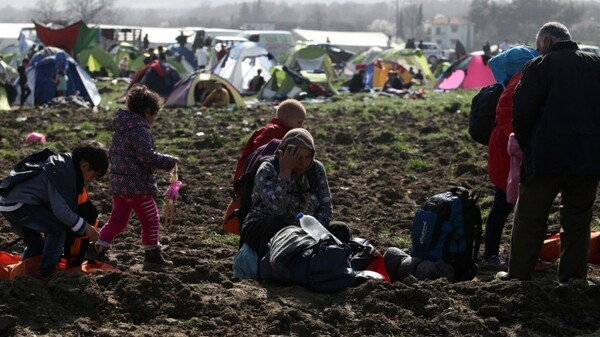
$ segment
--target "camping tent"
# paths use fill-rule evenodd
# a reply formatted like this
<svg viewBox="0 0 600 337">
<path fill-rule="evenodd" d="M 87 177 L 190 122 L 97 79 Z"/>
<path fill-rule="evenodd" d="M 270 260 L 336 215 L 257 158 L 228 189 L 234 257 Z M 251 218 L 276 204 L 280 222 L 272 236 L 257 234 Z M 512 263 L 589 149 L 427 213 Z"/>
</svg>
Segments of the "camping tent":
<svg viewBox="0 0 600 337">
<path fill-rule="evenodd" d="M 118 44 L 116 44 L 111 47 L 109 52 L 113 55 L 113 61 L 118 65 L 125 55 L 128 59 L 128 69 L 131 69 L 133 62 L 141 53 L 135 46 L 130 43 L 125 42 L 121 42 Z"/>
<path fill-rule="evenodd" d="M 181 78 L 176 69 L 170 64 L 157 60 L 153 60 L 134 75 L 127 89 L 127 90 L 137 83 L 145 85 L 150 89 L 154 91 L 161 96 L 165 98 L 169 96 L 176 84 Z"/>
<path fill-rule="evenodd" d="M 308 72 L 321 73 L 325 73 L 329 79 L 333 79 L 336 76 L 330 59 L 325 50 L 313 45 L 308 46 L 296 45 L 286 60 L 285 65 L 297 71 L 303 70 Z"/>
<path fill-rule="evenodd" d="M 72 95 L 76 93 L 95 106 L 99 104 L 101 100 L 99 93 L 90 75 L 71 57 L 64 51 L 60 49 L 52 47 L 47 47 L 38 52 L 31 58 L 29 67 L 27 69 L 28 83 L 32 93 L 28 98 L 25 104 L 34 105 L 42 105 L 55 97 L 56 91 L 55 77 L 58 70 L 65 70 L 68 79 L 66 95 Z"/>
<path fill-rule="evenodd" d="M 475 88 L 480 88 L 492 84 L 496 82 L 488 63 L 489 57 L 484 55 L 466 55 L 453 63 L 439 78 L 435 86 L 436 89 L 450 90 L 460 88 L 464 89 Z"/>
<path fill-rule="evenodd" d="M 259 99 L 276 99 L 293 98 L 302 92 L 308 92 L 310 83 L 314 83 L 320 85 L 334 94 L 337 94 L 337 92 L 330 82 L 326 74 L 324 73 L 315 73 L 304 71 L 298 72 L 284 65 L 285 66 L 275 66 L 271 68 L 271 76 L 270 80 L 266 82 L 257 95 Z"/>
<path fill-rule="evenodd" d="M 384 85 L 387 80 L 389 71 L 395 71 L 399 76 L 402 80 L 403 83 L 410 83 L 412 79 L 412 74 L 401 65 L 392 61 L 380 60 L 380 59 L 371 63 L 365 67 L 365 84 L 374 89 L 381 89 Z"/>
<path fill-rule="evenodd" d="M 379 47 L 371 47 L 361 51 L 357 53 L 351 58 L 347 61 L 344 70 L 344 75 L 351 76 L 359 70 L 363 69 L 369 64 L 376 60 L 378 56 L 384 50 Z"/>
<path fill-rule="evenodd" d="M 10 88 L 5 85 L 5 83 L 10 83 L 14 81 L 18 76 L 17 71 L 2 60 L 0 60 L 0 110 L 10 110 L 10 106 L 9 102 L 12 100 L 9 97 Z"/>
<path fill-rule="evenodd" d="M 261 69 L 263 78 L 267 81 L 270 79 L 270 70 L 275 64 L 273 59 L 266 49 L 254 42 L 243 42 L 230 49 L 228 55 L 222 58 L 221 60 L 213 70 L 214 73 L 222 77 L 228 81 L 240 92 L 245 92 L 250 91 L 249 84 L 253 77 L 257 74 L 257 70 Z"/>
<path fill-rule="evenodd" d="M 424 79 L 434 83 L 435 79 L 430 69 L 427 61 L 423 55 L 422 51 L 418 49 L 411 49 L 391 48 L 383 51 L 378 57 L 384 60 L 390 60 L 398 63 L 408 69 L 411 67 L 416 68 L 413 70 L 417 71 L 419 68 L 424 75 Z"/>
<path fill-rule="evenodd" d="M 182 58 L 186 60 L 191 66 L 194 69 L 197 65 L 197 61 L 195 56 L 193 52 L 184 46 L 177 44 L 172 44 L 167 47 L 167 53 L 172 53 L 175 58 Z"/>
<path fill-rule="evenodd" d="M 79 53 L 78 57 L 79 63 L 87 69 L 89 73 L 94 74 L 92 73 L 99 72 L 103 68 L 105 69 L 110 77 L 119 77 L 119 70 L 118 66 L 113 59 L 110 54 L 96 46 L 94 47 L 85 49 Z"/>
<path fill-rule="evenodd" d="M 198 82 L 202 82 L 203 87 L 206 91 L 208 93 L 214 89 L 214 83 L 218 82 L 222 83 L 224 88 L 230 93 L 230 103 L 243 108 L 245 105 L 243 98 L 233 85 L 223 78 L 215 74 L 204 72 L 198 70 L 188 75 L 179 81 L 165 102 L 165 107 L 192 106 L 196 104 L 194 93 Z"/>
</svg>

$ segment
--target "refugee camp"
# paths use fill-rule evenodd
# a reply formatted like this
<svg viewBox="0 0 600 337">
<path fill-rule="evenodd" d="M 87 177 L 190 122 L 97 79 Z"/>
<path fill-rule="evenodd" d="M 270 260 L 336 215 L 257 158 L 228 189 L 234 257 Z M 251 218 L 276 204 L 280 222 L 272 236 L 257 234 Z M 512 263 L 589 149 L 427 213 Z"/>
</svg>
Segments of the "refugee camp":
<svg viewBox="0 0 600 337">
<path fill-rule="evenodd" d="M 340 336 L 362 336 L 600 336 L 600 100 L 600 0 L 274 0 L 172 1 L 80 0 L 21 0 L 0 3 L 0 336 Z"/>
</svg>

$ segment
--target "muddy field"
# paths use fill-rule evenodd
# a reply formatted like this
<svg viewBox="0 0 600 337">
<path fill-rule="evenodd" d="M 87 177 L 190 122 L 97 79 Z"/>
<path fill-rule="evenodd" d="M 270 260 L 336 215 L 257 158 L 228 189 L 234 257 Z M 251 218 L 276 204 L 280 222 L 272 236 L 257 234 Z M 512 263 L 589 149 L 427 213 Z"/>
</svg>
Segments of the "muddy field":
<svg viewBox="0 0 600 337">
<path fill-rule="evenodd" d="M 555 268 L 536 274 L 534 281 L 491 281 L 491 273 L 481 273 L 475 280 L 451 284 L 444 280 L 386 283 L 371 281 L 332 295 L 317 294 L 298 287 L 281 287 L 265 283 L 232 280 L 232 259 L 237 249 L 237 237 L 222 231 L 219 224 L 229 199 L 230 180 L 240 148 L 251 132 L 268 121 L 274 111 L 270 105 L 235 111 L 203 111 L 192 109 L 163 109 L 153 129 L 158 151 L 181 157 L 179 176 L 185 185 L 177 202 L 175 226 L 161 231 L 161 242 L 176 267 L 169 273 L 141 272 L 143 253 L 140 245 L 139 224 L 134 216 L 129 226 L 114 242 L 113 254 L 119 261 L 120 272 L 88 275 L 60 272 L 46 283 L 31 277 L 20 277 L 10 281 L 0 279 L 0 336 L 407 336 L 600 336 L 600 286 L 583 284 L 560 285 L 555 280 Z M 389 247 L 408 248 L 411 221 L 416 208 L 426 198 L 455 184 L 480 191 L 484 215 L 491 205 L 492 191 L 485 169 L 485 147 L 471 143 L 465 133 L 470 92 L 459 94 L 430 94 L 418 101 L 396 98 L 346 97 L 325 105 L 309 105 L 306 127 L 316 136 L 317 158 L 325 163 L 333 196 L 334 219 L 349 222 L 355 236 L 369 238 L 382 252 Z M 24 135 L 32 131 L 46 133 L 49 148 L 66 152 L 80 139 L 94 138 L 110 143 L 111 119 L 115 103 L 97 112 L 69 107 L 29 108 L 0 113 L 0 171 L 3 177 L 18 159 L 42 146 L 22 143 Z M 101 220 L 107 220 L 111 207 L 106 177 L 90 185 L 91 197 L 101 211 Z M 3 217 L 0 221 L 0 245 L 16 238 Z M 159 186 L 164 193 L 170 177 L 164 172 L 158 172 Z M 600 283 L 600 269 L 590 264 L 590 280 Z M 506 257 L 510 226 L 508 224 L 502 249 Z M 20 254 L 22 245 L 18 244 L 8 250 Z"/>
</svg>

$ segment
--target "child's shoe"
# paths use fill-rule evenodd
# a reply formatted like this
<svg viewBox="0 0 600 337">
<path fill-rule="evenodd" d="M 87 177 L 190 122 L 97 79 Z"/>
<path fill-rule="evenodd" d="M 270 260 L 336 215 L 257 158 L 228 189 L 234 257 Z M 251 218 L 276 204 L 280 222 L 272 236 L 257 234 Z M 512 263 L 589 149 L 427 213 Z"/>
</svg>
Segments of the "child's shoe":
<svg viewBox="0 0 600 337">
<path fill-rule="evenodd" d="M 148 249 L 144 251 L 144 256 L 143 269 L 141 270 L 148 271 L 159 271 L 163 269 L 173 267 L 173 262 L 164 258 L 161 251 L 160 246 L 152 249 Z"/>
</svg>

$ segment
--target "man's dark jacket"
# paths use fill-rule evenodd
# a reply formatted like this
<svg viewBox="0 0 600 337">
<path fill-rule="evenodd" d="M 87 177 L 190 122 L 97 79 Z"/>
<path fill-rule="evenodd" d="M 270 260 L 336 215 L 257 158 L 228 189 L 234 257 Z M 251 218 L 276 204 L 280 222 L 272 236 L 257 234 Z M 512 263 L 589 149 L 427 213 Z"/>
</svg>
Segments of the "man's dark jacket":
<svg viewBox="0 0 600 337">
<path fill-rule="evenodd" d="M 539 175 L 552 174 L 581 175 L 600 175 L 600 59 L 598 55 L 581 51 L 573 41 L 562 41 L 554 44 L 547 53 L 532 60 L 525 66 L 521 79 L 515 90 L 513 98 L 513 126 L 516 138 L 524 153 L 521 171 L 521 181 L 526 182 Z"/>
</svg>

